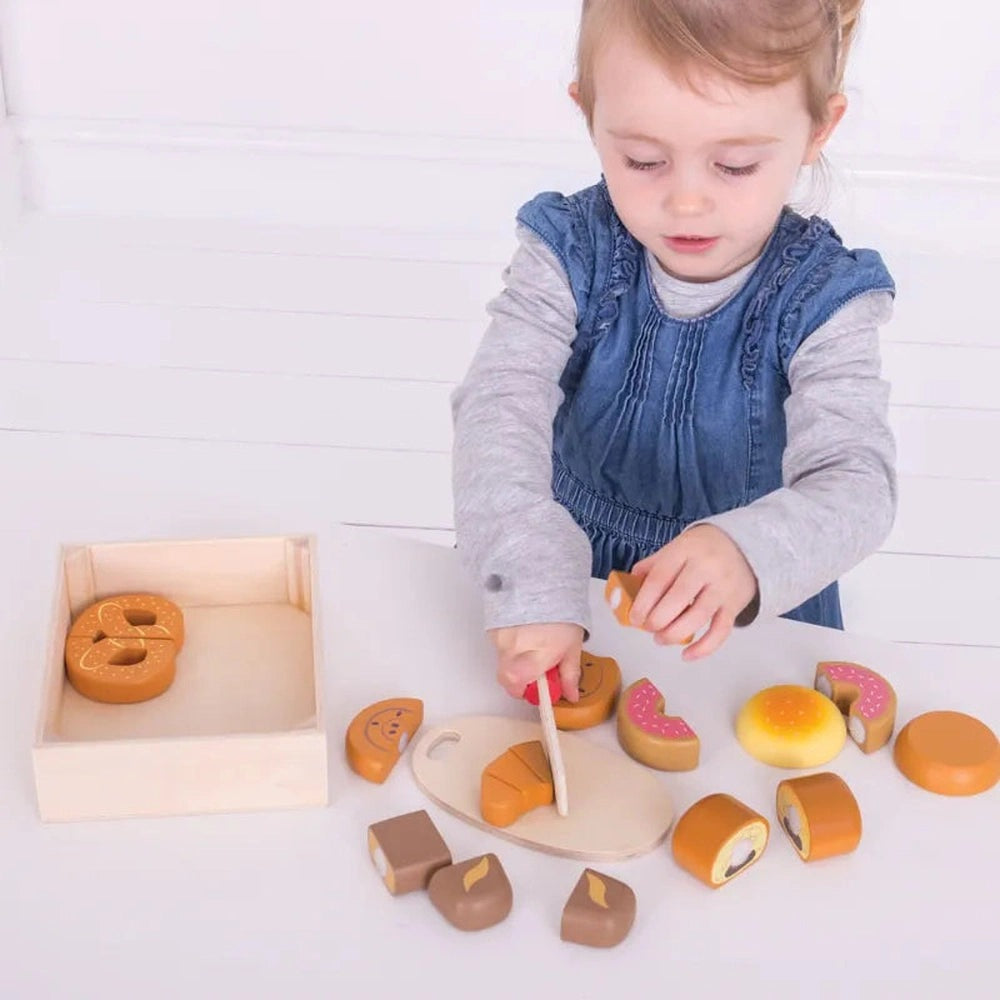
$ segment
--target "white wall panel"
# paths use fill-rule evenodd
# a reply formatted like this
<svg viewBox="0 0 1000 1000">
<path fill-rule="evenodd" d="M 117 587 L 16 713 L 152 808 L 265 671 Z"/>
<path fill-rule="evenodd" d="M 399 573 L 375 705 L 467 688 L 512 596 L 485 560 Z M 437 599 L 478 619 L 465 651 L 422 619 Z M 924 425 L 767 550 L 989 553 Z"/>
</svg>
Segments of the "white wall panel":
<svg viewBox="0 0 1000 1000">
<path fill-rule="evenodd" d="M 432 6 L 395 1 L 379 4 L 290 0 L 282 4 L 236 0 L 178 0 L 155 9 L 119 0 L 7 0 L 0 25 L 11 109 L 24 117 L 79 117 L 261 126 L 544 139 L 577 137 L 581 124 L 564 91 L 571 69 L 579 0 L 511 0 L 503 4 L 477 0 L 438 0 Z M 854 106 L 837 145 L 847 155 L 968 165 L 1000 161 L 1000 134 L 990 103 L 1000 84 L 994 45 L 1000 29 L 999 8 L 983 0 L 925 8 L 906 0 L 870 0 L 847 86 Z"/>
</svg>

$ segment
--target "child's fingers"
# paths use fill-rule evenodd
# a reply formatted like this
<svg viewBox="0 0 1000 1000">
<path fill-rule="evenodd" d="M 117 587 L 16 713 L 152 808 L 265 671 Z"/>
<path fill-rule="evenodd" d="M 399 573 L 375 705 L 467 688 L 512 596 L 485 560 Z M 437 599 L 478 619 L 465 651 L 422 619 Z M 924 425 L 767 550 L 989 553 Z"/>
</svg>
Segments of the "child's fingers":
<svg viewBox="0 0 1000 1000">
<path fill-rule="evenodd" d="M 693 661 L 707 656 L 714 652 L 722 645 L 732 632 L 734 620 L 733 616 L 727 611 L 720 608 L 713 617 L 711 626 L 705 634 L 696 642 L 684 649 L 681 656 L 684 661 Z"/>
<path fill-rule="evenodd" d="M 513 655 L 502 656 L 498 664 L 497 678 L 502 687 L 514 697 L 521 698 L 528 684 L 539 679 L 552 664 L 546 662 L 541 650 L 529 650 Z"/>
<path fill-rule="evenodd" d="M 650 565 L 644 580 L 633 602 L 629 620 L 632 625 L 645 628 L 652 628 L 651 624 L 646 620 L 663 595 L 672 588 L 684 565 L 683 559 L 665 554 L 661 551 Z"/>
<path fill-rule="evenodd" d="M 647 616 L 644 628 L 657 633 L 667 628 L 697 600 L 703 589 L 705 583 L 689 564 L 678 575 Z"/>
<path fill-rule="evenodd" d="M 655 639 L 660 644 L 680 644 L 689 640 L 709 624 L 720 607 L 719 602 L 710 589 L 706 587 L 700 593 L 692 604 L 665 627 L 656 632 Z"/>
<path fill-rule="evenodd" d="M 580 658 L 580 648 L 574 648 L 567 652 L 559 664 L 559 674 L 563 697 L 570 702 L 576 702 L 579 698 Z"/>
</svg>

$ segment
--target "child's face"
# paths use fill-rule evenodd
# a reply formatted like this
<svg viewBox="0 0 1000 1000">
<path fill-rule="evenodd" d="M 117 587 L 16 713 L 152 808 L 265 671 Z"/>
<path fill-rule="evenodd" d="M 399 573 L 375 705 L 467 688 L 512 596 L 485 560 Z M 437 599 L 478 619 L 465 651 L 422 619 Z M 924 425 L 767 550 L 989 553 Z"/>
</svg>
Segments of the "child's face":
<svg viewBox="0 0 1000 1000">
<path fill-rule="evenodd" d="M 704 97 L 675 81 L 658 61 L 625 36 L 604 44 L 594 63 L 593 136 L 611 198 L 623 223 L 669 273 L 688 280 L 707 281 L 727 276 L 758 256 L 791 192 L 801 164 L 814 161 L 833 126 L 818 134 L 806 109 L 801 81 L 795 80 L 769 87 L 749 88 L 718 77 L 706 78 L 700 86 Z M 831 108 L 834 125 L 843 112 L 842 104 Z"/>
</svg>

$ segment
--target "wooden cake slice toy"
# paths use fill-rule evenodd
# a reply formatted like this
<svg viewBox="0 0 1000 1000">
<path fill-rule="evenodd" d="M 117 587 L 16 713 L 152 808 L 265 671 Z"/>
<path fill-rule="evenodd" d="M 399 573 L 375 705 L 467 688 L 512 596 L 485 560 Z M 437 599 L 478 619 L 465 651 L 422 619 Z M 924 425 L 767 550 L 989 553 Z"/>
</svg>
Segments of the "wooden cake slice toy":
<svg viewBox="0 0 1000 1000">
<path fill-rule="evenodd" d="M 672 839 L 672 854 L 680 866 L 713 889 L 721 887 L 760 859 L 768 842 L 769 824 L 765 818 L 728 794 L 716 793 L 703 798 L 690 807 L 677 822 Z"/>
<path fill-rule="evenodd" d="M 425 810 L 418 810 L 374 823 L 368 829 L 368 848 L 372 861 L 390 894 L 398 895 L 426 888 L 433 874 L 439 869 L 452 864 L 450 851 L 433 822 Z"/>
<path fill-rule="evenodd" d="M 899 733 L 894 748 L 894 761 L 902 773 L 914 783 L 927 790 L 945 795 L 971 795 L 987 791 L 1000 781 L 1000 742 L 992 730 L 978 719 L 960 712 L 950 711 L 932 711 L 910 720 Z"/>
<path fill-rule="evenodd" d="M 758 692 L 745 703 L 736 720 L 736 731 L 739 742 L 749 754 L 764 763 L 783 768 L 811 768 L 827 763 L 841 751 L 846 741 L 846 725 L 838 708 L 831 700 L 813 689 L 797 685 L 777 685 Z"/>
<path fill-rule="evenodd" d="M 131 704 L 151 699 L 165 692 L 173 682 L 176 674 L 176 658 L 184 642 L 183 614 L 176 604 L 159 595 L 143 593 L 128 593 L 102 599 L 87 607 L 72 623 L 65 644 L 65 664 L 68 681 L 81 695 L 96 701 L 119 704 Z"/>
<path fill-rule="evenodd" d="M 781 826 L 803 861 L 813 861 L 851 852 L 859 845 L 862 831 L 861 812 L 848 784 L 831 771 L 783 780 L 778 784 L 776 795 L 776 812 Z"/>
<path fill-rule="evenodd" d="M 664 715 L 665 698 L 647 677 L 627 687 L 620 698 L 617 711 L 617 731 L 620 744 L 627 753 L 641 763 L 660 770 L 675 771 L 691 770 L 697 767 L 701 743 L 693 730 L 681 717 Z"/>
<path fill-rule="evenodd" d="M 627 884 L 587 867 L 581 875 L 563 909 L 560 932 L 561 940 L 594 947 L 613 947 L 622 942 L 627 936 L 633 925 L 636 913 L 636 899 L 634 891 Z"/>
<path fill-rule="evenodd" d="M 509 916 L 513 902 L 513 892 L 510 882 L 498 857 L 492 853 L 441 868 L 434 872 L 427 887 L 430 900 L 437 910 L 454 926 L 461 930 L 476 931 L 493 926 Z"/>
<path fill-rule="evenodd" d="M 896 695 L 891 685 L 881 676 L 868 668 L 855 663 L 823 661 L 817 665 L 814 684 L 815 689 L 833 701 L 846 719 L 848 735 L 866 753 L 871 753 L 885 745 L 891 738 L 896 716 Z"/>
<path fill-rule="evenodd" d="M 355 716 L 346 732 L 345 745 L 347 759 L 352 769 L 362 777 L 374 783 L 383 783 L 396 764 L 409 741 L 423 722 L 423 703 L 420 699 L 400 697 L 381 701 L 368 706 Z"/>
</svg>

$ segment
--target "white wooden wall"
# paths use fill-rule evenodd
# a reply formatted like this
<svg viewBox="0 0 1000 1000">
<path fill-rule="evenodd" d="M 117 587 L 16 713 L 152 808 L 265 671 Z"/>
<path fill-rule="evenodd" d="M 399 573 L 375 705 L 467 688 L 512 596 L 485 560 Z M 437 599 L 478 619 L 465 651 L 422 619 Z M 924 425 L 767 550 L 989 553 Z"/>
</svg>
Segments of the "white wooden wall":
<svg viewBox="0 0 1000 1000">
<path fill-rule="evenodd" d="M 594 181 L 597 165 L 567 96 L 578 0 L 439 1 L 435 4 L 181 0 L 155 7 L 114 0 L 7 0 L 0 8 L 0 53 L 9 119 L 0 129 L 0 195 L 26 206 L 20 225 L 7 233 L 0 274 L 0 449 L 22 486 L 3 495 L 4 525 L 33 525 L 42 539 L 310 529 L 322 518 L 448 532 L 451 526 L 448 393 L 467 365 L 510 250 L 514 209 L 539 189 L 571 190 Z M 1000 135 L 995 108 L 1000 7 L 974 0 L 918 16 L 911 0 L 869 0 L 866 25 L 848 78 L 852 110 L 830 153 L 837 173 L 828 212 L 848 242 L 882 249 L 899 283 L 897 315 L 884 340 L 901 477 L 901 508 L 891 539 L 844 582 L 849 627 L 909 642 L 1000 646 L 1000 528 L 1000 335 L 990 295 L 1000 254 Z M 4 135 L 18 138 L 17 157 L 4 152 Z"/>
</svg>

